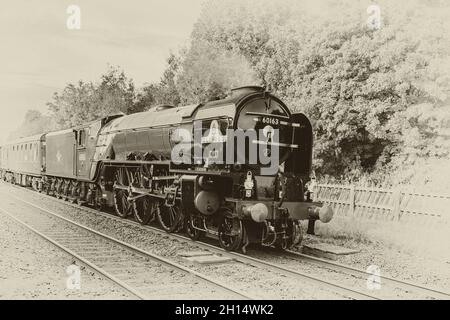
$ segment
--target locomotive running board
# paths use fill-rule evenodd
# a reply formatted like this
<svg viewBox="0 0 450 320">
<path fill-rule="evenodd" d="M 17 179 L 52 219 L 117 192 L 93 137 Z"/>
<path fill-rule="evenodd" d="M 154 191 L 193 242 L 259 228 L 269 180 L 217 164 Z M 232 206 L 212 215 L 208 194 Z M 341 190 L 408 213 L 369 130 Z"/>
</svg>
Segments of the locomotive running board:
<svg viewBox="0 0 450 320">
<path fill-rule="evenodd" d="M 174 180 L 178 178 L 178 176 L 155 176 L 157 177 L 153 177 L 150 179 L 156 181 L 167 180 Z"/>
<path fill-rule="evenodd" d="M 252 143 L 264 145 L 272 145 L 281 147 L 298 148 L 299 148 L 299 145 L 293 144 L 280 143 L 276 142 L 272 142 L 257 140 L 253 140 Z"/>
<path fill-rule="evenodd" d="M 246 112 L 246 115 L 260 116 L 265 117 L 269 117 L 283 119 L 289 119 L 289 117 L 287 116 L 274 114 L 270 114 L 257 112 Z"/>
<path fill-rule="evenodd" d="M 102 162 L 105 166 L 124 165 L 129 165 L 133 166 L 134 165 L 136 166 L 148 164 L 147 165 L 155 164 L 160 165 L 169 165 L 171 160 L 124 160 L 102 160 Z"/>
</svg>

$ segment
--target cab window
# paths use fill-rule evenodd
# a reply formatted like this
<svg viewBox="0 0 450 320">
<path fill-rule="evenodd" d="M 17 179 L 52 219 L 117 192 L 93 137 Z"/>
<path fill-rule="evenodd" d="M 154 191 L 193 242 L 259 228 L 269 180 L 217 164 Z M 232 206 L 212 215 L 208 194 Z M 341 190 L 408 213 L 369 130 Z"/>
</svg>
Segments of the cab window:
<svg viewBox="0 0 450 320">
<path fill-rule="evenodd" d="M 84 129 L 83 130 L 79 130 L 78 133 L 78 147 L 85 147 L 86 143 L 86 133 Z"/>
</svg>

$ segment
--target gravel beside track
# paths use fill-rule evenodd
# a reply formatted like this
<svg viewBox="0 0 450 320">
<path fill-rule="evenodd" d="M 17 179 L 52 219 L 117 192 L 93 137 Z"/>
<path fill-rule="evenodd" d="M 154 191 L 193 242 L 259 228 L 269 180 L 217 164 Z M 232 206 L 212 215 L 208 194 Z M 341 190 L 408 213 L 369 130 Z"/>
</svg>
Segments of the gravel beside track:
<svg viewBox="0 0 450 320">
<path fill-rule="evenodd" d="M 66 283 L 68 276 L 66 269 L 74 263 L 74 258 L 19 224 L 4 214 L 0 213 L 0 299 L 110 299 L 134 299 L 129 293 L 90 269 L 81 266 L 81 278 L 80 289 L 68 289 Z"/>
<path fill-rule="evenodd" d="M 78 260 L 105 276 L 131 293 L 136 297 L 142 299 L 162 299 L 166 298 L 181 299 L 205 299 L 206 297 L 218 299 L 233 299 L 240 298 L 248 299 L 248 295 L 236 293 L 226 285 L 219 286 L 214 280 L 210 281 L 200 275 L 160 257 L 150 254 L 92 230 L 55 215 L 50 211 L 38 208 L 19 201 L 11 203 L 3 198 L 3 202 L 0 211 L 28 228 L 72 255 Z"/>
</svg>

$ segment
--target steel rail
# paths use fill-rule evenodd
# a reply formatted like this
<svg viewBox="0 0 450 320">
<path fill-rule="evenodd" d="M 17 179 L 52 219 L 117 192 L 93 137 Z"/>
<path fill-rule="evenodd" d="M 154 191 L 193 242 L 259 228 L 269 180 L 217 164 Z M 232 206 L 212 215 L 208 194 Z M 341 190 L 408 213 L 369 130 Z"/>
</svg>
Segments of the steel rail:
<svg viewBox="0 0 450 320">
<path fill-rule="evenodd" d="M 144 250 L 132 245 L 107 235 L 71 220 L 51 211 L 27 201 L 8 194 L 11 197 L 19 201 L 53 216 L 82 229 L 108 240 L 125 248 L 146 257 L 149 257 L 164 264 L 197 277 L 217 287 L 233 293 L 245 299 L 254 300 L 255 298 L 251 297 L 247 294 L 220 281 L 215 280 L 209 277 L 189 268 L 165 258 Z M 27 227 L 42 236 L 65 251 L 69 250 L 43 234 L 31 227 Z M 69 253 L 84 263 L 88 264 L 89 261 L 77 255 L 73 252 Z M 101 273 L 115 282 L 120 279 L 115 279 L 112 275 L 108 275 L 106 271 L 102 270 Z M 11 216 L 11 213 L 6 211 L 5 209 L 0 208 L 0 210 Z M 91 263 L 94 269 L 99 270 L 99 267 Z M 131 292 L 132 288 L 130 287 L 126 289 Z M 123 283 L 117 283 L 124 288 Z M 133 294 L 138 295 L 138 292 L 133 292 Z M 15 218 L 16 222 L 21 220 Z M 20 222 L 25 225 L 27 223 Z M 85 260 L 85 262 L 81 259 Z M 114 280 L 110 278 L 114 278 Z"/>
<path fill-rule="evenodd" d="M 145 296 L 119 279 L 115 277 L 100 267 L 84 258 L 63 245 L 52 239 L 16 217 L 10 212 L 3 208 L 0 208 L 0 212 L 2 212 L 21 225 L 35 233 L 58 248 L 65 252 L 86 266 L 90 268 L 126 290 L 131 293 L 139 299 L 144 300 Z"/>
<path fill-rule="evenodd" d="M 300 257 L 304 259 L 322 266 L 330 266 L 334 268 L 352 272 L 356 275 L 363 276 L 371 275 L 372 274 L 362 269 L 328 260 L 297 252 L 290 250 L 286 250 L 285 253 L 294 256 Z M 379 275 L 380 279 L 397 285 L 402 288 L 408 288 L 414 290 L 420 291 L 426 294 L 430 294 L 432 297 L 442 299 L 450 299 L 450 293 L 439 290 L 434 288 L 426 287 L 422 285 L 415 283 L 383 275 Z"/>
</svg>

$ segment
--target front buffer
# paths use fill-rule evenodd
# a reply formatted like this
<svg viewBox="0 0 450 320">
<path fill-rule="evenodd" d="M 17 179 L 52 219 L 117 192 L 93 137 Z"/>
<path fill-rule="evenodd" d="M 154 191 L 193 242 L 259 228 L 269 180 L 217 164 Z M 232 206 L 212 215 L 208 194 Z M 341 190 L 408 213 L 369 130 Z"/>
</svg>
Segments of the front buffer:
<svg viewBox="0 0 450 320">
<path fill-rule="evenodd" d="M 317 202 L 293 202 L 287 201 L 283 202 L 267 200 L 234 200 L 233 205 L 238 216 L 244 222 L 249 243 L 259 243 L 266 246 L 274 246 L 286 249 L 300 244 L 302 237 L 302 229 L 299 222 L 302 220 L 308 220 L 308 234 L 314 234 L 314 226 L 316 221 L 319 220 L 323 223 L 327 223 L 331 221 L 334 213 L 332 208 L 325 204 Z"/>
</svg>

